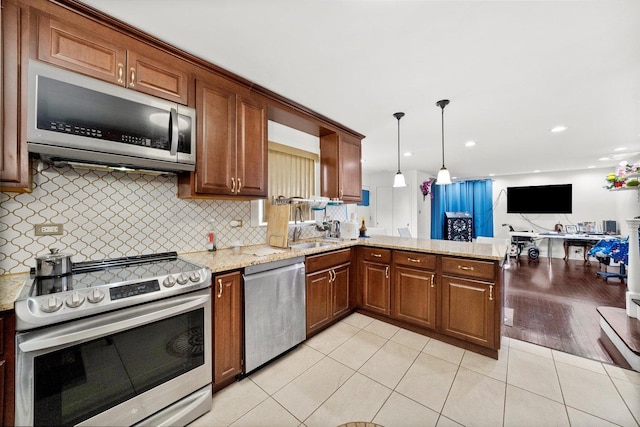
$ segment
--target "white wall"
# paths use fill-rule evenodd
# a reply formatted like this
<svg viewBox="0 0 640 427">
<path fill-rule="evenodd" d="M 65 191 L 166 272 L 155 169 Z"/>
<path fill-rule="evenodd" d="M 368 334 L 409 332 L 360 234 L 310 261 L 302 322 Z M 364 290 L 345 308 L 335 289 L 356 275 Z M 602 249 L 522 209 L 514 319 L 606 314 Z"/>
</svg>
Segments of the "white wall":
<svg viewBox="0 0 640 427">
<path fill-rule="evenodd" d="M 494 236 L 508 238 L 508 228 L 501 224 L 511 224 L 516 230 L 545 231 L 552 231 L 557 222 L 565 225 L 588 221 L 593 221 L 601 225 L 603 220 L 617 220 L 619 233 L 624 236 L 630 235 L 626 220 L 640 215 L 640 192 L 631 190 L 623 191 L 610 191 L 603 188 L 606 175 L 611 172 L 610 167 L 577 171 L 513 175 L 493 178 L 494 224 Z M 405 176 L 408 186 L 400 191 L 391 188 L 394 174 L 390 172 L 365 175 L 372 195 L 370 210 L 371 220 L 379 226 L 383 226 L 394 235 L 398 234 L 396 224 L 408 218 L 412 235 L 421 238 L 430 238 L 431 201 L 428 197 L 423 201 L 419 186 L 430 175 L 420 171 L 406 171 Z M 572 183 L 573 203 L 573 213 L 557 215 L 553 214 L 523 215 L 506 213 L 506 187 L 514 186 L 543 185 Z M 553 257 L 563 257 L 564 253 L 561 241 L 557 241 L 552 248 Z M 391 200 L 387 200 L 379 207 L 375 196 L 378 193 L 387 194 L 391 192 Z M 547 256 L 547 240 L 539 242 L 542 256 Z M 390 214 L 391 218 L 385 221 L 379 217 Z M 577 259 L 582 256 L 574 252 L 571 257 Z"/>
</svg>

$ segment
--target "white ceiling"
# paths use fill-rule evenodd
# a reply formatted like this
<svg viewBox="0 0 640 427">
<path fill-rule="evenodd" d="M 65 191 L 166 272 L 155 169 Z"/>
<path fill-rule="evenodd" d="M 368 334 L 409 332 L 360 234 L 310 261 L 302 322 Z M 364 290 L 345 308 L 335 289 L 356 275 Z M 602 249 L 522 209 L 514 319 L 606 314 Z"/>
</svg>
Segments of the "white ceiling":
<svg viewBox="0 0 640 427">
<path fill-rule="evenodd" d="M 547 171 L 578 170 L 593 166 L 613 168 L 621 160 L 636 161 L 640 156 L 640 0 L 556 1 L 291 0 L 83 0 L 87 4 L 297 102 L 363 134 L 363 171 L 396 171 L 398 123 L 392 114 L 401 110 L 406 114 L 400 123 L 401 152 L 410 151 L 414 155 L 401 158 L 401 170 L 421 170 L 435 176 L 442 163 L 441 136 L 441 109 L 434 104 L 443 97 L 452 101 L 445 109 L 445 164 L 454 177 L 465 178 Z M 548 131 L 558 124 L 569 128 L 560 134 Z M 464 147 L 469 139 L 478 142 L 473 148 Z"/>
</svg>

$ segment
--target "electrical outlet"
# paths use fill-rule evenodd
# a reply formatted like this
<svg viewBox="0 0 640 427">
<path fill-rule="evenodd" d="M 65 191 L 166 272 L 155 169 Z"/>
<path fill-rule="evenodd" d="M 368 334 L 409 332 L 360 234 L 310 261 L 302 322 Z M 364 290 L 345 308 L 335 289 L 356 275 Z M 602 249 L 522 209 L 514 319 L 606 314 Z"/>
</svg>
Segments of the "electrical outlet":
<svg viewBox="0 0 640 427">
<path fill-rule="evenodd" d="M 242 227 L 243 220 L 233 220 L 230 222 L 230 226 L 233 227 Z"/>
<path fill-rule="evenodd" d="M 60 235 L 64 234 L 63 233 L 63 224 L 46 223 L 44 224 L 35 224 L 35 236 Z"/>
</svg>

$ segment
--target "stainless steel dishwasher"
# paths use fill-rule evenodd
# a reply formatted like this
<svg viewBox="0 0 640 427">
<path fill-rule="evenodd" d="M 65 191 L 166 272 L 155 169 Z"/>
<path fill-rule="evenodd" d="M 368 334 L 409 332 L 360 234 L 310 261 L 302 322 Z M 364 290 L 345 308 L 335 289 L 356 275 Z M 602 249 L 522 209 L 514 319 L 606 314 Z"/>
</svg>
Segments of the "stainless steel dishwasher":
<svg viewBox="0 0 640 427">
<path fill-rule="evenodd" d="M 244 370 L 247 374 L 300 343 L 306 339 L 306 311 L 305 272 L 304 257 L 296 257 L 290 259 L 282 260 L 246 267 L 244 271 L 244 311 L 245 363 Z"/>
</svg>

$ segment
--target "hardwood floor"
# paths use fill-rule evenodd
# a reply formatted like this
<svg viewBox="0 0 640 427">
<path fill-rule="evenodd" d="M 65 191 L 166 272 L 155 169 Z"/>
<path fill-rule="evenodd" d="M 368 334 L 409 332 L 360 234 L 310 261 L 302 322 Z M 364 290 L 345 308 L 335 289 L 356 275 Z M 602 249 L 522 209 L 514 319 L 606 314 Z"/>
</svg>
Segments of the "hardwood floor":
<svg viewBox="0 0 640 427">
<path fill-rule="evenodd" d="M 589 266 L 581 260 L 570 260 L 566 262 L 561 259 L 540 258 L 532 262 L 525 256 L 521 256 L 519 260 L 510 259 L 508 268 L 504 270 L 505 298 L 504 302 L 506 322 L 503 326 L 503 335 L 606 363 L 615 364 L 600 341 L 600 316 L 595 308 L 602 306 L 625 308 L 626 284 L 615 278 L 611 278 L 605 281 L 595 273 L 599 270 L 598 261 L 592 260 Z"/>
</svg>

